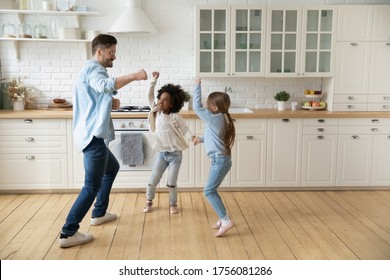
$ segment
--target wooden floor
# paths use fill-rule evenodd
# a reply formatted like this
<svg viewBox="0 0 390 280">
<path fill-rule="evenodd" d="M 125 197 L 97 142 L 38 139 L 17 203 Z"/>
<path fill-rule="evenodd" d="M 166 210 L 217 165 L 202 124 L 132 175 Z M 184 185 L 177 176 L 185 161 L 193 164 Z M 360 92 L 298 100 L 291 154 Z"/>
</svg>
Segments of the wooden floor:
<svg viewBox="0 0 390 280">
<path fill-rule="evenodd" d="M 259 192 L 225 192 L 221 193 L 236 226 L 223 237 L 219 238 L 214 237 L 215 230 L 210 227 L 218 219 L 201 192 L 183 192 L 179 193 L 179 205 L 182 211 L 177 215 L 170 215 L 168 211 L 168 193 L 159 192 L 154 202 L 155 211 L 145 215 L 142 211 L 145 200 L 145 193 L 112 193 L 109 211 L 119 215 L 119 219 L 100 226 L 90 226 L 90 212 L 82 223 L 80 231 L 93 233 L 95 239 L 87 244 L 66 249 L 59 248 L 58 243 L 59 232 L 75 199 L 78 194 L 44 194 L 0 195 L 0 259 L 69 260 L 81 259 L 86 260 L 135 260 L 158 259 L 202 260 L 207 259 L 237 259 L 241 260 L 254 259 L 280 260 L 284 259 L 315 260 L 330 259 L 334 260 L 383 259 L 390 260 L 390 191 L 337 191 Z"/>
</svg>

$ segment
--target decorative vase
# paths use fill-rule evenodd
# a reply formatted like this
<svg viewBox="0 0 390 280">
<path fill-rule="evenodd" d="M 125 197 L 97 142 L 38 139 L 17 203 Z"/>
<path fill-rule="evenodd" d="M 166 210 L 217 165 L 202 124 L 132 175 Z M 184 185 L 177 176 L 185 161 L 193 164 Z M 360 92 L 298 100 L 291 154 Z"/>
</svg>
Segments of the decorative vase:
<svg viewBox="0 0 390 280">
<path fill-rule="evenodd" d="M 286 109 L 286 102 L 284 101 L 277 101 L 277 106 L 278 110 L 282 111 Z"/>
<path fill-rule="evenodd" d="M 23 101 L 17 101 L 13 102 L 13 110 L 16 111 L 20 111 L 24 110 L 25 105 Z"/>
</svg>

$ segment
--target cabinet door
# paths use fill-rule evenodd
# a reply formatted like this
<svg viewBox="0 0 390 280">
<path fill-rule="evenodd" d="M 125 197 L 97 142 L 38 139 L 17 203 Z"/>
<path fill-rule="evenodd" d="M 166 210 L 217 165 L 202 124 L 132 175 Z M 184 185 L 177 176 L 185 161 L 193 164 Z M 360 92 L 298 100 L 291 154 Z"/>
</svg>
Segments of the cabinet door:
<svg viewBox="0 0 390 280">
<path fill-rule="evenodd" d="M 372 135 L 338 135 L 338 148 L 336 185 L 341 186 L 369 186 L 370 182 L 372 149 Z"/>
<path fill-rule="evenodd" d="M 302 186 L 335 186 L 336 180 L 336 170 L 337 148 L 337 135 L 303 135 L 302 162 Z"/>
<path fill-rule="evenodd" d="M 178 184 L 179 188 L 184 187 L 195 187 L 195 150 L 199 147 L 195 147 L 192 143 L 189 143 L 189 148 L 184 151 L 183 152 L 182 162 L 180 168 L 178 180 Z M 194 132 L 195 134 L 195 119 L 185 119 L 185 121 L 190 131 Z"/>
<path fill-rule="evenodd" d="M 303 53 L 302 58 L 301 68 L 300 72 L 306 76 L 320 76 L 324 77 L 329 76 L 333 76 L 333 51 L 335 44 L 334 26 L 336 16 L 335 13 L 336 9 L 330 6 L 322 9 L 320 8 L 305 8 L 303 14 L 303 24 L 302 49 Z"/>
<path fill-rule="evenodd" d="M 300 186 L 301 167 L 302 133 L 302 119 L 269 119 L 268 122 L 267 149 L 267 169 L 266 186 Z"/>
<path fill-rule="evenodd" d="M 267 15 L 267 27 L 268 31 L 267 40 L 267 49 L 268 47 L 267 55 L 269 58 L 267 61 L 267 76 L 298 76 L 300 58 L 301 14 L 301 8 L 289 8 L 283 9 L 273 8 L 269 8 Z"/>
<path fill-rule="evenodd" d="M 218 77 L 225 77 L 229 75 L 230 71 L 229 67 L 230 63 L 230 8 L 226 6 L 198 6 L 196 17 L 197 21 L 196 26 L 196 54 L 197 52 L 196 71 L 198 77 L 209 77 L 210 75 Z"/>
<path fill-rule="evenodd" d="M 390 95 L 390 69 L 389 65 L 390 61 L 390 42 L 372 42 L 371 50 L 371 59 L 369 85 L 369 95 L 377 95 L 382 94 L 386 96 Z M 389 16 L 390 19 L 390 13 Z"/>
<path fill-rule="evenodd" d="M 371 184 L 373 186 L 390 186 L 390 135 L 374 135 L 373 149 L 372 170 L 371 175 L 372 173 Z"/>
<path fill-rule="evenodd" d="M 368 87 L 371 43 L 367 42 L 338 42 L 336 49 L 336 62 L 335 77 L 334 81 L 335 85 L 335 94 L 367 94 L 369 87 Z"/>
<path fill-rule="evenodd" d="M 67 189 L 67 154 L 0 154 L 0 168 L 1 172 L 0 189 L 6 190 L 24 189 L 28 190 L 35 189 Z"/>
<path fill-rule="evenodd" d="M 342 5 L 338 7 L 337 41 L 370 41 L 371 39 L 373 19 L 373 6 L 369 5 Z"/>
<path fill-rule="evenodd" d="M 236 137 L 232 152 L 232 159 L 233 163 L 232 167 L 231 186 L 234 187 L 258 187 L 265 186 L 266 157 L 266 135 L 240 135 Z"/>
<path fill-rule="evenodd" d="M 239 76 L 261 76 L 265 74 L 265 21 L 266 15 L 264 6 L 243 6 L 237 7 L 235 6 L 232 10 L 232 43 L 231 47 L 232 51 L 232 59 L 231 57 L 232 65 L 232 75 Z"/>
<path fill-rule="evenodd" d="M 372 41 L 386 41 L 390 40 L 390 30 L 389 25 L 390 27 L 390 5 L 374 5 L 374 15 L 372 33 Z"/>
</svg>

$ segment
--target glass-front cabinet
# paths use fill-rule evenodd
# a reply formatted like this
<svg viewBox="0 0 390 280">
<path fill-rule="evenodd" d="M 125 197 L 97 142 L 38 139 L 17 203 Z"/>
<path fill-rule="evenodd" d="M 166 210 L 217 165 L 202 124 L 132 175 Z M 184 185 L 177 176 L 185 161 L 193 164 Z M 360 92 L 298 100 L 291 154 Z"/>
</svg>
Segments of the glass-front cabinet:
<svg viewBox="0 0 390 280">
<path fill-rule="evenodd" d="M 313 77 L 317 76 L 326 77 L 333 75 L 333 51 L 335 42 L 333 29 L 335 28 L 335 9 L 333 6 L 315 7 L 280 8 L 269 7 L 267 17 L 267 27 L 268 33 L 267 40 L 268 58 L 266 75 L 271 76 L 296 77 L 303 76 Z"/>
<path fill-rule="evenodd" d="M 199 77 L 212 75 L 213 76 L 221 76 L 223 77 L 229 75 L 230 71 L 229 67 L 230 63 L 230 8 L 226 6 L 208 6 L 206 7 L 197 7 L 197 23 L 196 46 L 197 55 L 196 72 Z"/>
<path fill-rule="evenodd" d="M 196 74 L 200 77 L 210 77 L 243 76 L 247 77 L 254 76 L 264 76 L 265 72 L 265 12 L 265 8 L 261 6 L 247 6 L 197 6 L 196 59 Z"/>
<path fill-rule="evenodd" d="M 293 8 L 289 9 L 279 8 L 268 8 L 268 24 L 267 26 L 268 30 L 267 45 L 268 49 L 267 76 L 294 76 L 299 74 L 300 48 L 301 11 L 301 8 Z"/>
<path fill-rule="evenodd" d="M 328 6 L 323 8 L 304 8 L 304 14 L 303 25 L 304 27 L 302 39 L 302 49 L 303 49 L 301 73 L 306 76 L 315 76 L 328 77 L 333 75 L 333 51 L 335 47 L 335 35 L 334 29 L 336 29 L 335 23 L 336 15 L 335 17 L 336 9 Z"/>
<path fill-rule="evenodd" d="M 240 7 L 232 7 L 232 38 L 231 51 L 232 55 L 231 57 L 232 65 L 231 74 L 237 76 L 243 76 L 247 77 L 252 76 L 264 76 L 265 72 L 264 66 L 265 64 L 265 20 L 266 16 L 264 7 L 256 6 L 251 7 L 245 6 Z"/>
</svg>

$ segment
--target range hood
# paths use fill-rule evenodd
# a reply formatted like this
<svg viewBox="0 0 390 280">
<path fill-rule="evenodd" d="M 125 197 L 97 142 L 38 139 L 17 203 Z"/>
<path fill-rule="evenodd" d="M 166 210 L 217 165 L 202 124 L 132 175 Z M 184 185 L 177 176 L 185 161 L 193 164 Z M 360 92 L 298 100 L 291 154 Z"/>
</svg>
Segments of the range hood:
<svg viewBox="0 0 390 280">
<path fill-rule="evenodd" d="M 108 31 L 108 33 L 156 33 L 157 31 L 153 25 L 147 17 L 141 8 L 141 0 L 127 0 L 127 2 L 124 9 L 117 20 L 111 27 Z"/>
</svg>

